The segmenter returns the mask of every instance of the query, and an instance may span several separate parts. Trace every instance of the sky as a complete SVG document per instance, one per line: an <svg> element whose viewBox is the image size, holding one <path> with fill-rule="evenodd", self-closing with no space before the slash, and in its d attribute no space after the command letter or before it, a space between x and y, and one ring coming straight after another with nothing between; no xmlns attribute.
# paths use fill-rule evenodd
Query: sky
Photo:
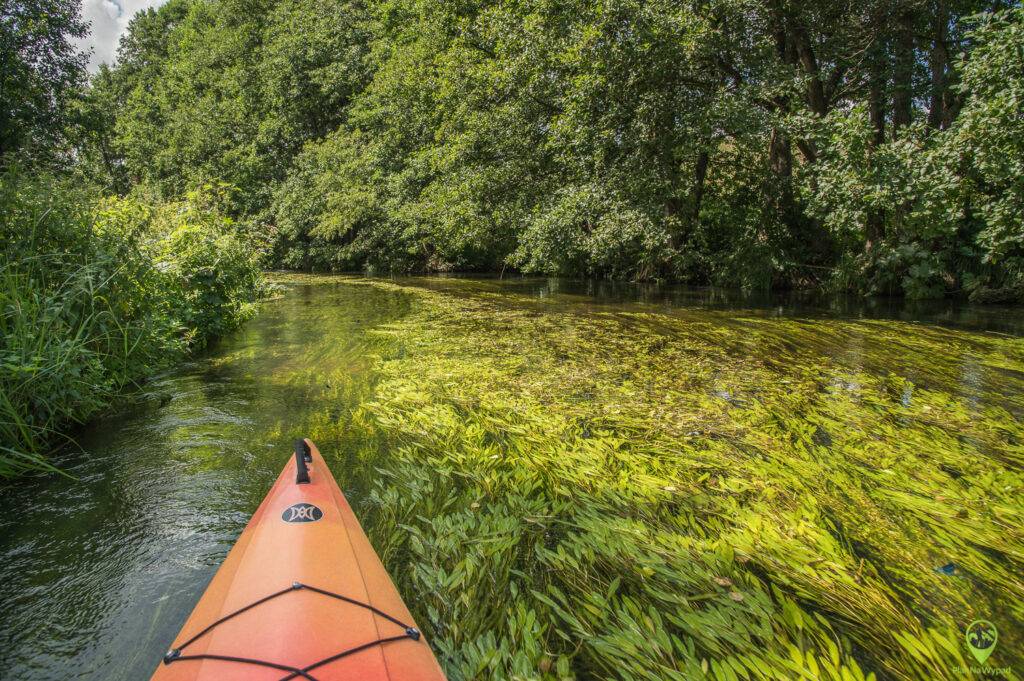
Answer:
<svg viewBox="0 0 1024 681"><path fill-rule="evenodd" d="M89 66L90 72L95 72L100 63L113 61L116 55L117 43L132 17L140 10L161 5L167 0L82 0L82 15L84 20L90 23L90 34L80 42L84 47L92 50Z"/></svg>

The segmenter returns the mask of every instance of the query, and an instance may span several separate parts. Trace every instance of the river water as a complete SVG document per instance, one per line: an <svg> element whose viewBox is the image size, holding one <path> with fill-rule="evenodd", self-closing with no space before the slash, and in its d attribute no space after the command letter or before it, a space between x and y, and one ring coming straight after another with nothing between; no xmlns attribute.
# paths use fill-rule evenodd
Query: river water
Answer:
<svg viewBox="0 0 1024 681"><path fill-rule="evenodd" d="M218 566L288 458L292 440L303 435L304 415L349 410L372 393L374 340L367 332L410 313L417 299L402 289L352 285L343 279L289 279L281 296L267 302L259 316L202 356L149 381L138 404L77 434L81 450L61 454L54 459L69 475L17 480L0 491L0 678L14 680L57 679L123 680L148 678ZM698 289L644 287L531 279L508 280L420 279L397 282L462 296L500 293L510 300L552 300L566 313L603 308L670 315L681 309L691 314L755 309L773 318L797 315L840 320L866 317L917 322L924 326L954 328L966 337L1017 336L1024 332L1024 313L1007 309L959 307L947 304L914 308L904 304L821 301L791 297L759 301ZM330 459L340 484L359 513L361 489L345 476L343 459ZM349 377L342 401L319 377L341 371ZM324 454L344 449L344 442L320 442Z"/></svg>

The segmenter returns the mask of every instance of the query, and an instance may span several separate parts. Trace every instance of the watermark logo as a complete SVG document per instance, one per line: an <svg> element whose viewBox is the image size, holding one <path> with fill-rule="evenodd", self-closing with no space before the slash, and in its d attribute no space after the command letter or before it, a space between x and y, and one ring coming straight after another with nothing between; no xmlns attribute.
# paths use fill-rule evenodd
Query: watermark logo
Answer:
<svg viewBox="0 0 1024 681"><path fill-rule="evenodd" d="M985 620L976 620L967 627L965 637L968 648L979 663L984 664L995 649L998 639L998 632L994 624Z"/></svg>

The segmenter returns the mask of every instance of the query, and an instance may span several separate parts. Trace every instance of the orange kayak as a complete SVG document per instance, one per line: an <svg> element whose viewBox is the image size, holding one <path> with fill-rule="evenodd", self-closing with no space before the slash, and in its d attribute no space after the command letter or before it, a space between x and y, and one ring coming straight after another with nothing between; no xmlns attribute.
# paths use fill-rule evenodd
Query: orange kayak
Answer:
<svg viewBox="0 0 1024 681"><path fill-rule="evenodd" d="M153 681L281 681L296 679L319 681L438 681L446 678L316 447L308 440L297 441L295 453L235 544L152 677Z"/></svg>

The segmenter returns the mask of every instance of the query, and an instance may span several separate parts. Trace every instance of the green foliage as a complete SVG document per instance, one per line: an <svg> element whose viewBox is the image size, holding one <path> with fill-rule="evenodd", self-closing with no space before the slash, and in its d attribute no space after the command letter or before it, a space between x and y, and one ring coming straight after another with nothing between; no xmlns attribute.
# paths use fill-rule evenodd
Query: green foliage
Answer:
<svg viewBox="0 0 1024 681"><path fill-rule="evenodd" d="M948 141L949 153L967 167L966 179L972 215L981 225L976 240L987 270L970 282L973 292L980 297L993 288L1003 288L1005 297L1024 302L1024 50L1024 9L1019 8L978 18L974 38L978 44L963 64L960 91L967 100Z"/></svg>
<svg viewBox="0 0 1024 681"><path fill-rule="evenodd" d="M833 115L821 121L822 151L818 162L809 169L803 185L809 209L844 247L846 257L832 282L835 286L872 294L906 295L913 298L941 297L952 284L959 264L954 258L969 246L961 239L964 200L962 183L950 159L941 134L932 134L923 124L906 127L897 138L878 145L872 143L873 130L864 106L852 111ZM872 220L885 225L885 232L872 235Z"/></svg>
<svg viewBox="0 0 1024 681"><path fill-rule="evenodd" d="M963 101L957 118L938 131L922 122L903 127L891 138L879 143L866 104L805 125L815 129L821 152L818 162L806 168L803 188L809 211L844 244L844 256L833 282L835 286L870 293L904 294L917 298L942 296L951 290L967 289L976 299L1024 299L1020 247L1024 233L1022 188L1024 141L1021 124L1024 83L1019 76L1024 65L1019 47L1024 17L1020 8L972 18L971 51L960 58L957 92Z"/></svg>
<svg viewBox="0 0 1024 681"><path fill-rule="evenodd" d="M71 123L69 101L84 81L86 56L80 53L72 43L86 34L86 26L80 18L81 4L76 0L0 0L0 169L10 155L17 154L22 161L49 162L64 152L64 137Z"/></svg>
<svg viewBox="0 0 1024 681"><path fill-rule="evenodd" d="M185 327L189 344L203 346L208 338L216 338L233 329L254 312L263 288L262 272L258 267L260 252L254 251L252 241L239 234L232 220L224 216L216 205L224 199L208 190L190 193L185 201L161 205L156 213L153 226L159 238L155 246L156 256L155 266L169 282L169 288L174 294L171 299L171 315Z"/></svg>
<svg viewBox="0 0 1024 681"><path fill-rule="evenodd" d="M55 439L55 425L89 417L103 405L111 390L110 380L103 366L100 354L79 331L99 322L103 310L80 309L90 304L81 293L89 293L87 286L97 279L91 271L79 271L79 276L64 287L48 293L41 292L29 275L8 265L0 269L0 332L4 338L0 353L0 387L0 476L8 476L28 470L46 468L41 444Z"/></svg>
<svg viewBox="0 0 1024 681"><path fill-rule="evenodd" d="M125 152L124 143L113 134L120 105L118 93L118 75L106 64L101 64L97 73L93 75L90 86L73 104L75 124L68 132L76 154L76 162L64 171L79 178L80 182L99 187L106 193L124 194L128 191L130 183L123 159Z"/></svg>
<svg viewBox="0 0 1024 681"><path fill-rule="evenodd" d="M234 195L233 213L254 216L265 210L275 186L305 141L325 135L338 125L353 94L365 79L362 57L367 41L361 32L362 3L247 3L228 0L213 2L173 0L157 10L149 9L134 17L118 53L118 65L109 81L94 78L93 87L108 91L121 110L109 133L123 153L123 162L131 179L157 188L163 197L176 201L193 188L209 182L225 182L244 190Z"/></svg>
<svg viewBox="0 0 1024 681"><path fill-rule="evenodd" d="M71 425L84 423L109 405L116 397L184 353L233 328L250 313L263 291L257 254L231 233L230 222L197 198L157 210L130 199L100 199L56 177L23 175L15 168L0 178L0 331L0 476L45 467L47 450L62 443Z"/></svg>
<svg viewBox="0 0 1024 681"><path fill-rule="evenodd" d="M543 207L527 224L520 239L519 249L509 259L526 272L537 272L583 277L603 273L620 278L650 279L669 256L670 235L643 213L631 208L615 196L606 196L602 188L591 186L561 188L552 199L551 205Z"/></svg>
<svg viewBox="0 0 1024 681"><path fill-rule="evenodd" d="M370 256L384 261L399 247L393 238L386 248L375 249L374 235L385 221L379 189L364 179L367 174L364 161L358 152L364 138L358 134L335 133L322 142L308 145L297 158L293 169L277 190L272 209L278 231L277 260L287 267L309 270L334 270L355 269L361 261L360 256Z"/></svg>
<svg viewBox="0 0 1024 681"><path fill-rule="evenodd" d="M861 8L823 3L711 2L690 6L667 2L510 0L492 3L396 0L374 3L246 3L229 0L176 0L133 19L116 69L93 80L96 101L118 102L121 112L93 141L122 159L104 170L115 187L120 169L174 201L203 183L222 181L239 188L228 213L256 224L274 240L273 261L286 267L323 270L432 271L506 269L577 276L679 280L756 288L811 285L865 293L927 297L971 291L978 297L1021 288L1019 149L1019 8L969 18L989 5L975 0L944 0L936 3L872 2Z"/></svg>

